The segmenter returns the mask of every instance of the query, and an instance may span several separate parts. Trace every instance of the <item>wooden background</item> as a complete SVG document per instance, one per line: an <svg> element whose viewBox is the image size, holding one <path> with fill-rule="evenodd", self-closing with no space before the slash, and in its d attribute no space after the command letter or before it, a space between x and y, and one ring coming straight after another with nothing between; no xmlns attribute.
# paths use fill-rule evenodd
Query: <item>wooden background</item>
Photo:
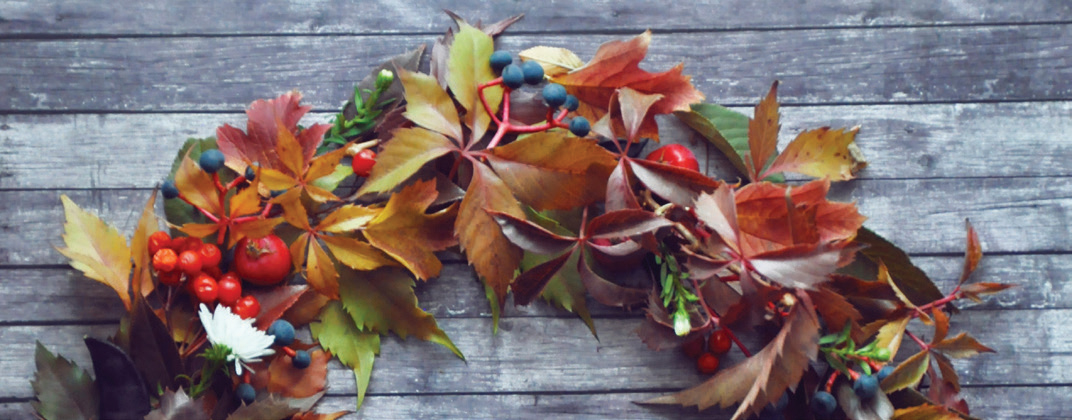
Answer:
<svg viewBox="0 0 1072 420"><path fill-rule="evenodd" d="M569 47L587 59L603 41L630 37L650 27L655 34L646 68L658 71L680 61L711 102L746 107L756 103L774 78L782 80L783 140L811 127L863 125L857 140L871 164L859 180L837 186L836 196L857 201L871 228L902 246L946 291L953 286L963 251L963 218L970 218L980 234L987 254L975 278L1021 285L953 317L954 329L966 329L999 353L957 363L972 413L987 418L1072 418L1072 306L1070 302L1072 181L1072 3L1063 0L987 1L937 0L756 0L585 2L390 1L296 0L163 1L5 0L0 7L0 271L0 418L29 418L34 340L89 367L81 337L111 335L120 315L119 303L109 288L80 277L52 247L61 243L61 193L130 233L149 190L165 176L175 151L187 137L212 135L221 123L244 124L243 110L251 101L298 88L318 112L305 121L325 121L351 92L353 84L384 59L437 37L452 21L439 10L445 6L473 20L495 21L520 12L527 15L500 39L501 48L515 52L537 44ZM685 409L641 407L632 403L700 382L691 362L675 352L649 352L634 334L640 315L592 305L599 341L574 316L540 305L506 309L499 334L493 335L483 292L462 260L448 262L443 276L418 290L422 307L433 314L469 360L466 365L440 346L416 341L385 340L361 418L710 418ZM335 363L323 409L354 408L354 385L351 373ZM681 141L707 154L703 141L680 131ZM712 155L701 165L712 169L721 163Z"/></svg>

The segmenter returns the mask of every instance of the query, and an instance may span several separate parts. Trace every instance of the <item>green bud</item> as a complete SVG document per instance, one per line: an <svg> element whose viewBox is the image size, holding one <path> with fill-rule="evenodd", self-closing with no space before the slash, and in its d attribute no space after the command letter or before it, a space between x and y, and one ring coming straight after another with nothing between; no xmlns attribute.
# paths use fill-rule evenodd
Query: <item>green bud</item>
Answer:
<svg viewBox="0 0 1072 420"><path fill-rule="evenodd" d="M673 314L674 322L674 328L676 336L684 336L688 334L691 330L691 324L687 313L676 312Z"/></svg>
<svg viewBox="0 0 1072 420"><path fill-rule="evenodd" d="M884 348L879 348L874 351L871 357L873 360L880 361L888 361L891 357L891 353L889 349L882 347Z"/></svg>
<svg viewBox="0 0 1072 420"><path fill-rule="evenodd" d="M386 90L390 86L394 79L394 73L388 69L384 69L379 72L377 77L375 85L377 90L382 92Z"/></svg>

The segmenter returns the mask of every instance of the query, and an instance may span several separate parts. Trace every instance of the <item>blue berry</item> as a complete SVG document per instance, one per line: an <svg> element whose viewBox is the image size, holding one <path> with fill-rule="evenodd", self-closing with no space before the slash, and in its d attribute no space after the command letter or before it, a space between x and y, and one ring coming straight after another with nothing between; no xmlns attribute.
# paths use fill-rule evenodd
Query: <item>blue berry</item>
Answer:
<svg viewBox="0 0 1072 420"><path fill-rule="evenodd" d="M297 350L295 355L292 359L293 366L299 369L304 369L308 367L311 363L311 355L307 351L303 350Z"/></svg>
<svg viewBox="0 0 1072 420"><path fill-rule="evenodd" d="M534 61L527 61L521 64L521 69L523 73L524 82L533 85L541 83L544 79L544 71L541 65Z"/></svg>
<svg viewBox="0 0 1072 420"><path fill-rule="evenodd" d="M244 175L245 179L248 181L253 181L256 176L256 173L253 165L249 165L246 169Z"/></svg>
<svg viewBox="0 0 1072 420"><path fill-rule="evenodd" d="M280 195L284 194L287 190L283 189L284 190L270 190L270 196L273 198L277 197Z"/></svg>
<svg viewBox="0 0 1072 420"><path fill-rule="evenodd" d="M245 383L240 383L235 390L237 397L246 404L250 404L254 402L256 398L256 392L252 385Z"/></svg>
<svg viewBox="0 0 1072 420"><path fill-rule="evenodd" d="M868 400L875 397L879 390L879 383L875 376L867 375L860 375L853 385L853 390L858 397L863 400Z"/></svg>
<svg viewBox="0 0 1072 420"><path fill-rule="evenodd" d="M273 322L266 332L266 333L275 337L275 345L282 346L289 346L294 340L295 330L292 324L285 320L280 319Z"/></svg>
<svg viewBox="0 0 1072 420"><path fill-rule="evenodd" d="M524 75L522 69L516 65L510 64L503 68L502 75L503 85L510 89L519 89L524 83Z"/></svg>
<svg viewBox="0 0 1072 420"><path fill-rule="evenodd" d="M500 72L507 66L511 64L513 60L509 52L499 50L501 51L496 51L490 56L489 61L490 65L495 72Z"/></svg>
<svg viewBox="0 0 1072 420"><path fill-rule="evenodd" d="M179 192L173 180L165 180L161 188L161 192L165 199L171 199L179 197Z"/></svg>
<svg viewBox="0 0 1072 420"><path fill-rule="evenodd" d="M566 89L561 85L552 83L547 85L543 88L542 93L543 99L547 106L551 108L557 108L565 103L567 99L567 94Z"/></svg>
<svg viewBox="0 0 1072 420"><path fill-rule="evenodd" d="M589 133L590 129L590 123L586 118L582 117L576 117L571 120L569 127L569 130L575 135L579 137L585 137Z"/></svg>
<svg viewBox="0 0 1072 420"><path fill-rule="evenodd" d="M579 106L579 99L572 95L567 95L566 99L563 106L570 112L576 111Z"/></svg>
<svg viewBox="0 0 1072 420"><path fill-rule="evenodd" d="M216 172L223 167L225 159L224 155L218 149L211 149L203 152L200 157L199 164L204 171L211 174Z"/></svg>
<svg viewBox="0 0 1072 420"><path fill-rule="evenodd" d="M837 407L837 403L833 395L824 391L819 391L813 395L811 403L811 410L818 418L823 419L828 418L833 414Z"/></svg>
<svg viewBox="0 0 1072 420"><path fill-rule="evenodd" d="M878 381L882 381L883 380L887 377L894 371L894 367L889 365L885 366L876 374Z"/></svg>

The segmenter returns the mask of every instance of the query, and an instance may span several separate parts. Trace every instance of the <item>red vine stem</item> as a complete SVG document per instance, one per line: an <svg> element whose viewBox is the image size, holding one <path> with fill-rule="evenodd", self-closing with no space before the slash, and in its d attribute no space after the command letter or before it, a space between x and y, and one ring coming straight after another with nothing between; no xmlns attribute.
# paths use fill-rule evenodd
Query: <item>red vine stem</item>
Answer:
<svg viewBox="0 0 1072 420"><path fill-rule="evenodd" d="M718 325L737 346L746 357L752 357L751 353L730 329L720 325L720 317L707 304L698 280L694 278L691 279L697 296L701 304L701 306L708 315L708 319L701 328L706 328L713 324Z"/></svg>

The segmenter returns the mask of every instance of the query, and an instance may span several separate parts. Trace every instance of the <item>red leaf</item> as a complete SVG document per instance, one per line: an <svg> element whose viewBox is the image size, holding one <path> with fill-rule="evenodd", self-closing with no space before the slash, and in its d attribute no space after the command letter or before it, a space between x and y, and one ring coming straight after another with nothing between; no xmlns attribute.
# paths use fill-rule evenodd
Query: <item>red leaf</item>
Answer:
<svg viewBox="0 0 1072 420"><path fill-rule="evenodd" d="M605 279L593 271L586 261L583 251L578 261L577 268L581 275L581 279L589 293L595 300L605 305L618 307L631 306L644 301L647 297L649 291L645 289L641 289L626 287L617 284Z"/></svg>
<svg viewBox="0 0 1072 420"><path fill-rule="evenodd" d="M284 165L276 151L277 143L283 129L286 135L293 135L300 147L302 162L308 163L312 158L325 133L331 128L331 124L315 124L299 131L297 122L313 107L298 105L302 95L294 90L275 99L254 101L246 112L249 118L246 132L226 124L217 129L218 147L225 156L227 166L240 174L244 172L248 164L256 161L263 168L282 170Z"/></svg>
<svg viewBox="0 0 1072 420"><path fill-rule="evenodd" d="M695 171L652 161L637 159L628 159L631 171L639 181L649 188L652 192L673 203L685 207L692 207L697 197L704 192L711 192L723 183Z"/></svg>
<svg viewBox="0 0 1072 420"><path fill-rule="evenodd" d="M606 199L605 207L606 211L610 211L626 209L637 209L641 208L632 188L632 183L630 179L628 165L628 160L620 160L608 179L606 190Z"/></svg>
<svg viewBox="0 0 1072 420"><path fill-rule="evenodd" d="M513 281L511 289L514 293L514 300L517 305L527 305L540 295L555 274L557 274L565 265L575 251L571 250L553 259L526 270Z"/></svg>
<svg viewBox="0 0 1072 420"><path fill-rule="evenodd" d="M558 254L575 245L578 238L562 236L552 232L538 225L523 219L509 214L488 210L488 214L492 216L502 229L502 233L514 244L527 251L542 254Z"/></svg>
<svg viewBox="0 0 1072 420"><path fill-rule="evenodd" d="M965 220L967 235L967 241L964 264L961 276L958 284L963 284L971 275L975 271L982 256L981 246L979 240L978 235L968 220Z"/></svg>
<svg viewBox="0 0 1072 420"><path fill-rule="evenodd" d="M779 117L779 105L777 101L777 89L779 82L775 81L766 97L755 107L754 118L749 120L748 141L751 158L749 162L750 166L750 178L754 181L760 181L759 175L770 159L775 155L777 148L777 139L780 128Z"/></svg>
<svg viewBox="0 0 1072 420"><path fill-rule="evenodd" d="M466 195L461 204L455 225L455 231L460 243L470 263L488 286L493 290L501 306L508 291L509 284L513 277L522 257L522 251L510 242L496 222L486 211L497 211L521 218L525 214L507 186L485 165L475 162L473 176Z"/></svg>
<svg viewBox="0 0 1072 420"><path fill-rule="evenodd" d="M283 316L284 313L293 306L311 289L305 285L299 285L295 286L287 286L277 287L266 290L254 290L249 293L256 297L262 309L261 314L256 318L255 326L259 329L265 330L276 320Z"/></svg>
<svg viewBox="0 0 1072 420"><path fill-rule="evenodd" d="M586 229L585 236L592 238L605 238L609 239L635 236L645 233L652 232L660 228L672 225L671 221L654 213L642 210L619 210L606 213L591 220Z"/></svg>

